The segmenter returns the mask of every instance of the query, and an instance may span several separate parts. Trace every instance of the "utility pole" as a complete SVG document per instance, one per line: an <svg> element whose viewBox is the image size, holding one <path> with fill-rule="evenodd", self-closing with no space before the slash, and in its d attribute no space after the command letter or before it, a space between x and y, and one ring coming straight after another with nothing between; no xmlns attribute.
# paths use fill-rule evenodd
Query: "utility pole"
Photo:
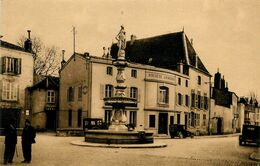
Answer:
<svg viewBox="0 0 260 166"><path fill-rule="evenodd" d="M73 52L74 62L75 60L75 39L76 31L74 25L73 27L73 31L72 29L73 33Z"/></svg>

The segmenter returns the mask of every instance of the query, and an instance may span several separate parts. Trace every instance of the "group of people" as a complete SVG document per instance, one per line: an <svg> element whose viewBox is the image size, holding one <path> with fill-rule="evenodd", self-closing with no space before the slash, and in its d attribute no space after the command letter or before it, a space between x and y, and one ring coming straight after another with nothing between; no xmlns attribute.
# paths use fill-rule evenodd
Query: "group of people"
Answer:
<svg viewBox="0 0 260 166"><path fill-rule="evenodd" d="M10 120L10 121L6 127L5 128L4 135L5 133L5 145L4 160L4 164L10 164L13 162L13 158L15 153L17 141L17 133L15 124L15 120ZM36 131L35 133L34 127L32 127L30 122L27 118L25 122L25 126L23 129L21 139L22 137L22 146L24 161L21 162L24 163L28 163L28 165L31 161L31 146L34 142L35 144Z"/></svg>

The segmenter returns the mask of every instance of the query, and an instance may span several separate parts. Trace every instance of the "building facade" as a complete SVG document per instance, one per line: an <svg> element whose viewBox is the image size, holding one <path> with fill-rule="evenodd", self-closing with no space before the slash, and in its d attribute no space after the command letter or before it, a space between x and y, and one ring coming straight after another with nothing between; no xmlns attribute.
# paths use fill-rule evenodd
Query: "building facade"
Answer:
<svg viewBox="0 0 260 166"><path fill-rule="evenodd" d="M32 124L36 129L41 130L55 130L56 128L56 115L58 110L59 102L59 79L58 77L48 76L44 76L46 77L31 87L27 89L29 93L28 93L30 100L29 104L30 102L31 118Z"/></svg>
<svg viewBox="0 0 260 166"><path fill-rule="evenodd" d="M29 38L25 43L25 48L20 47L2 40L0 42L0 119L1 123L0 124L0 128L3 128L5 126L9 119L15 119L18 127L22 127L24 123L24 120L29 113L27 110L26 93L26 88L33 85L33 55L31 51L31 43Z"/></svg>
<svg viewBox="0 0 260 166"><path fill-rule="evenodd" d="M156 135L161 134L169 134L169 124L182 124L198 134L206 134L208 130L209 108L209 87L210 75L196 53L184 32L175 33L152 37L147 39L133 40L127 42L126 53L126 58L129 62L125 70L126 85L127 87L126 93L128 97L137 99L137 106L129 107L126 108L127 112L128 123L134 125L137 130L146 130L153 131ZM112 107L105 104L104 99L114 95L114 88L116 85L116 68L113 64L113 59L116 59L116 46L113 44L110 51L102 57L89 56L88 54L74 54L62 67L60 74L60 97L59 128L82 128L82 119L86 117L97 118L102 118L105 122L109 123L112 115Z"/></svg>
<svg viewBox="0 0 260 166"><path fill-rule="evenodd" d="M233 133L238 132L241 130L240 119L238 119L242 117L241 113L243 113L238 110L238 96L233 92L229 91L224 78L225 77L221 78L221 73L217 72L214 77L214 87L212 87L212 93L211 108L212 112L211 117L211 132L212 134L216 134Z"/></svg>

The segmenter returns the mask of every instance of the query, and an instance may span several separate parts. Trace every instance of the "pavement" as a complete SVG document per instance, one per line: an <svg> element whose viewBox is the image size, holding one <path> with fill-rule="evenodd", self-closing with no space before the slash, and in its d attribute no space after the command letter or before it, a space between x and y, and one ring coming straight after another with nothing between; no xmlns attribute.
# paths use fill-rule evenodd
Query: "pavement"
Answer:
<svg viewBox="0 0 260 166"><path fill-rule="evenodd" d="M86 142L83 140L76 140L71 142L72 145L84 146L91 147L96 147L113 148L159 148L166 147L167 145L167 144L155 141L154 143L144 144L108 144L92 143Z"/></svg>
<svg viewBox="0 0 260 166"><path fill-rule="evenodd" d="M249 159L260 162L260 148L258 148L258 150L252 153L249 157Z"/></svg>

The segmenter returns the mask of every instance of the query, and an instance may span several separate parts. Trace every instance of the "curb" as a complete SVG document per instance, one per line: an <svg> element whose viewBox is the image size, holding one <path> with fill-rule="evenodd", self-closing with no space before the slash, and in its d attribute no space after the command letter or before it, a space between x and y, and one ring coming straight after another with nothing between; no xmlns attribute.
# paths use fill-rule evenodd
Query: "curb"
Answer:
<svg viewBox="0 0 260 166"><path fill-rule="evenodd" d="M249 156L249 159L260 162L260 154L259 154L255 152L253 153Z"/></svg>
<svg viewBox="0 0 260 166"><path fill-rule="evenodd" d="M160 148L167 147L167 144L163 143L159 143L145 144L107 144L91 143L83 141L73 141L71 142L70 143L70 144L78 146L93 147L110 148Z"/></svg>

